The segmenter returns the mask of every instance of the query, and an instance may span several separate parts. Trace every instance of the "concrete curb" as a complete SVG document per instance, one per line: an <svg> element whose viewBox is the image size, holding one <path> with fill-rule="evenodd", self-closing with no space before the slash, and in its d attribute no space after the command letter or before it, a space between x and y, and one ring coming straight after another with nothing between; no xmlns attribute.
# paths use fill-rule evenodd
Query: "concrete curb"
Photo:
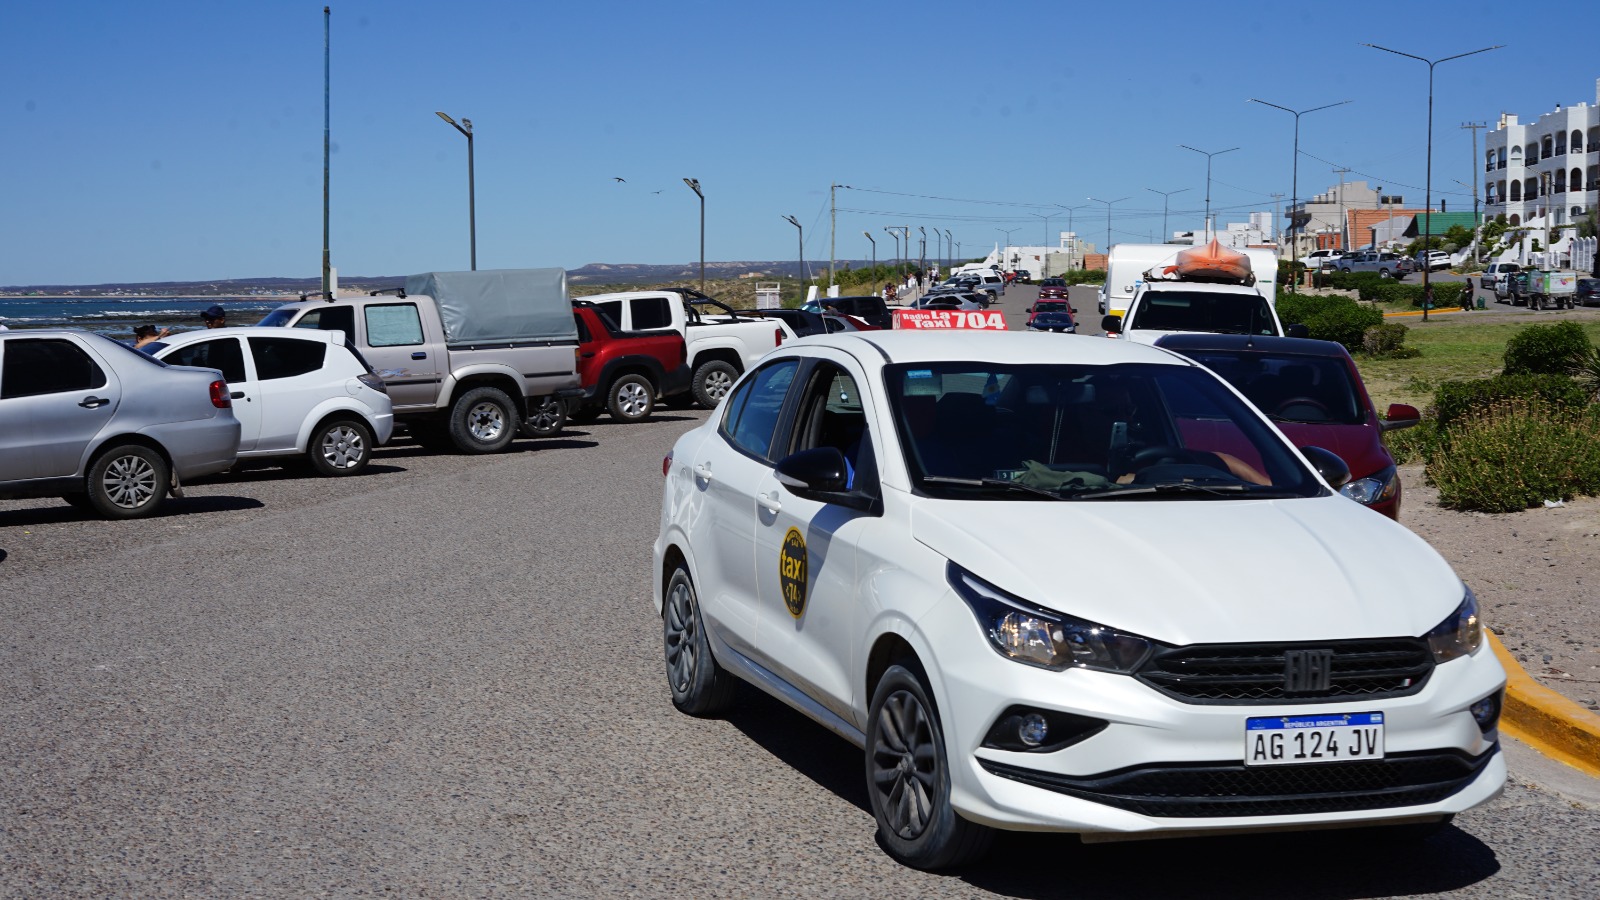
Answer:
<svg viewBox="0 0 1600 900"><path fill-rule="evenodd" d="M1486 634L1491 647L1507 672L1507 684L1500 728L1503 732L1530 745L1545 755L1593 776L1600 777L1600 716L1539 683L1528 674L1491 631Z"/></svg>

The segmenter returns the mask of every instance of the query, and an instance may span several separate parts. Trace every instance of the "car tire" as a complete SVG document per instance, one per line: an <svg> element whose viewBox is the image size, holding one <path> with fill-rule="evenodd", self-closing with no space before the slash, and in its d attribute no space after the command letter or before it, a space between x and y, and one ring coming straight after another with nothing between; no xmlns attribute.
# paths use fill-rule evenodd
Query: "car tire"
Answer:
<svg viewBox="0 0 1600 900"><path fill-rule="evenodd" d="M1381 278L1387 279L1392 277L1389 269L1385 268L1380 268L1379 273Z"/></svg>
<svg viewBox="0 0 1600 900"><path fill-rule="evenodd" d="M136 444L124 444L115 446L99 454L91 465L87 478L87 498L95 512L108 519L131 519L152 515L162 504L171 484L170 469L161 454L147 446Z"/></svg>
<svg viewBox="0 0 1600 900"><path fill-rule="evenodd" d="M1340 269L1341 273L1345 274L1349 274L1352 270L1348 267L1344 267Z"/></svg>
<svg viewBox="0 0 1600 900"><path fill-rule="evenodd" d="M353 419L335 419L324 423L315 430L308 442L307 455L312 469L319 475L334 477L355 475L364 470L370 461L373 448L372 432L363 422Z"/></svg>
<svg viewBox="0 0 1600 900"><path fill-rule="evenodd" d="M646 420L653 411L655 403L655 391L650 381L642 375L630 374L615 379L609 387L607 395L607 409L612 417L623 422L636 422Z"/></svg>
<svg viewBox="0 0 1600 900"><path fill-rule="evenodd" d="M450 438L459 450L472 454L484 454L504 450L515 436L519 425L516 409L505 392L493 387L471 389L461 396L452 408L449 424Z"/></svg>
<svg viewBox="0 0 1600 900"><path fill-rule="evenodd" d="M713 360L700 365L694 372L692 391L695 401L701 406L707 409L715 409L730 391L739 374L736 368L725 361Z"/></svg>
<svg viewBox="0 0 1600 900"><path fill-rule="evenodd" d="M592 423L598 419L604 410L601 406L591 404L568 411L567 418L569 422L583 424Z"/></svg>
<svg viewBox="0 0 1600 900"><path fill-rule="evenodd" d="M735 677L720 668L711 651L694 584L686 569L679 567L670 578L663 594L663 647L667 677L673 705L684 714L703 717L719 714L731 706L737 687Z"/></svg>
<svg viewBox="0 0 1600 900"><path fill-rule="evenodd" d="M565 402L553 396L546 396L532 401L526 418L522 422L520 428L522 436L532 438L547 438L556 436L562 431L569 416Z"/></svg>
<svg viewBox="0 0 1600 900"><path fill-rule="evenodd" d="M926 870L944 869L975 861L986 851L993 836L992 829L962 818L951 805L950 767L937 710L922 674L914 662L890 666L878 681L869 710L866 738L866 775L870 804L877 823L879 844L895 859L910 867Z"/></svg>

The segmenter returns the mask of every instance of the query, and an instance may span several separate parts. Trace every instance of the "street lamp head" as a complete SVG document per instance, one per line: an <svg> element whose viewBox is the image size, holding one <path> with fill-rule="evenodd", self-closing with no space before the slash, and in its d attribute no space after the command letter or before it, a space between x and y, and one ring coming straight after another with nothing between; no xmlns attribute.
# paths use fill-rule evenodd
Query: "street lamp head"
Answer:
<svg viewBox="0 0 1600 900"><path fill-rule="evenodd" d="M686 185L698 195L701 199L705 199L698 179L690 178L686 177L682 179Z"/></svg>
<svg viewBox="0 0 1600 900"><path fill-rule="evenodd" d="M794 215L782 215L781 218L798 228L802 227Z"/></svg>
<svg viewBox="0 0 1600 900"><path fill-rule="evenodd" d="M436 115L453 126L457 124L451 116L442 111L436 111Z"/></svg>

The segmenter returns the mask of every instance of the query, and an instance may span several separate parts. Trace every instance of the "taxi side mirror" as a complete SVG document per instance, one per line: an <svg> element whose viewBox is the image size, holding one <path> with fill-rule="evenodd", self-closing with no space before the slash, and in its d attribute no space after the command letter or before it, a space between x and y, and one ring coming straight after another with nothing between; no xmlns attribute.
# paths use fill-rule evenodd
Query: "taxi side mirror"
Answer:
<svg viewBox="0 0 1600 900"><path fill-rule="evenodd" d="M1107 315L1102 318L1101 326L1103 331L1109 334L1118 334L1121 330L1121 316Z"/></svg>
<svg viewBox="0 0 1600 900"><path fill-rule="evenodd" d="M1302 453L1322 478L1336 491L1351 480L1351 472L1342 458L1332 452L1317 446L1300 447Z"/></svg>
<svg viewBox="0 0 1600 900"><path fill-rule="evenodd" d="M793 453L778 461L774 470L775 479L792 493L799 497L861 510L869 510L874 504L875 498L866 492L850 488L851 470L842 453L835 447L818 447ZM858 472L855 479L862 480Z"/></svg>

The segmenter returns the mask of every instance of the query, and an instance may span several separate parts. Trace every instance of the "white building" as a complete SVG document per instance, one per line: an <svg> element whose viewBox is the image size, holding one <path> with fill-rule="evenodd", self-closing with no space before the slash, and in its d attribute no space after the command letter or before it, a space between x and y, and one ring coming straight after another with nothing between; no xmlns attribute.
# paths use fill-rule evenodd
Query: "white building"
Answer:
<svg viewBox="0 0 1600 900"><path fill-rule="evenodd" d="M1001 266L1008 270L1021 269L1029 271L1035 279L1060 274L1071 269L1082 269L1084 254L1095 252L1094 245L1085 242L1072 231L1063 231L1058 234L1057 245L1049 247L1039 245L1029 246L1009 246L1003 249Z"/></svg>
<svg viewBox="0 0 1600 900"><path fill-rule="evenodd" d="M1214 230L1212 234L1222 246L1235 249L1250 247L1272 246L1276 243L1273 231L1273 214L1269 212L1251 212L1247 222L1232 222ZM1191 245L1205 242L1203 233L1191 231L1179 231L1173 233L1168 243L1183 245Z"/></svg>
<svg viewBox="0 0 1600 900"><path fill-rule="evenodd" d="M1576 222L1596 207L1600 184L1600 78L1596 83L1596 106L1584 103L1564 108L1559 106L1529 124L1521 124L1516 115L1502 114L1495 129L1487 134L1483 182L1487 217L1505 215L1509 224L1555 226Z"/></svg>

